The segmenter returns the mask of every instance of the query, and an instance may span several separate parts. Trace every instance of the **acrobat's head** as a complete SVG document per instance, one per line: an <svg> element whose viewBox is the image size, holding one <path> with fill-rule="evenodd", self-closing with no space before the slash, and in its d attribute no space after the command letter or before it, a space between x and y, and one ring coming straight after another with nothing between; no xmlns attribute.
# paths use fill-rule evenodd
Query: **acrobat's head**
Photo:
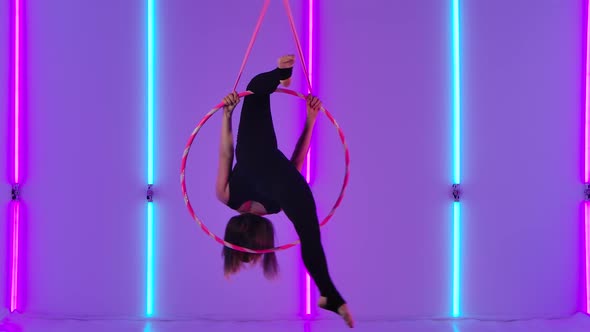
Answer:
<svg viewBox="0 0 590 332"><path fill-rule="evenodd" d="M239 246L256 250L272 249L275 245L275 239L274 228L271 222L267 219L261 216L248 213L233 216L228 222L225 231L224 240L228 242ZM257 264L262 257L262 264L263 272L266 278L271 279L275 278L278 273L278 265L275 253L257 254L248 253L232 249L228 247L224 246L222 252L222 256L224 260L224 274L227 278L233 274L237 273L246 264Z"/></svg>

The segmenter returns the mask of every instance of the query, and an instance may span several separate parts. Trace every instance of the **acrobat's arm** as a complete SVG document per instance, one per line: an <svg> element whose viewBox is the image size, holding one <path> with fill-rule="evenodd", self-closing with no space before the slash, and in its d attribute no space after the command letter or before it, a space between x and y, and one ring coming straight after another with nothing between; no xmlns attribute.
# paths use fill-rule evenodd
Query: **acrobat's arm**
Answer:
<svg viewBox="0 0 590 332"><path fill-rule="evenodd" d="M310 145L311 139L317 116L321 107L321 101L316 97L309 95L306 100L307 106L307 116L304 128L299 138L290 161L295 165L297 169L301 172L303 164L307 156L307 154Z"/></svg>
<svg viewBox="0 0 590 332"><path fill-rule="evenodd" d="M221 139L219 153L219 158L218 171L216 183L216 195L219 200L225 204L227 204L230 196L229 189L229 179L233 163L234 149L232 129L232 115L233 111L239 102L238 94L234 92L224 98L224 102L226 106L224 106L222 118Z"/></svg>

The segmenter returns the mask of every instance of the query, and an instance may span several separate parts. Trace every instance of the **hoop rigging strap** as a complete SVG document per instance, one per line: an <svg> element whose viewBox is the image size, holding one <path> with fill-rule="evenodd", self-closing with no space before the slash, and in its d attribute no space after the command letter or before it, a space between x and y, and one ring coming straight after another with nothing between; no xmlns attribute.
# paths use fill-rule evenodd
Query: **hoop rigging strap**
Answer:
<svg viewBox="0 0 590 332"><path fill-rule="evenodd" d="M283 0L289 20L294 39L298 50L299 56L306 79L308 87L310 94L312 90L312 85L307 68L300 41L298 36L293 17L290 5L288 0Z"/></svg>
<svg viewBox="0 0 590 332"><path fill-rule="evenodd" d="M264 4L255 27L254 31L251 37L250 42L248 46L245 54L236 80L232 91L236 91L237 86L244 70L245 66L250 54L257 36L270 3L270 0L265 0Z"/></svg>
<svg viewBox="0 0 590 332"><path fill-rule="evenodd" d="M232 91L236 91L237 86L240 80L251 52L267 11L270 4L270 0L265 0L253 33L246 51ZM291 8L288 0L283 0L295 42L301 63L306 79L310 93L312 90L312 86L302 49L295 25Z"/></svg>

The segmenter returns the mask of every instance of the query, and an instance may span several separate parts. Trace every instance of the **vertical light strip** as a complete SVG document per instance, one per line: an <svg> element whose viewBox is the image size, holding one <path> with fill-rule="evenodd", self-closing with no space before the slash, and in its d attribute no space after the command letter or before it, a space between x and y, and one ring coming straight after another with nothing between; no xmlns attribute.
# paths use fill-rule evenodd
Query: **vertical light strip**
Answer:
<svg viewBox="0 0 590 332"><path fill-rule="evenodd" d="M584 127L584 181L586 185L590 182L590 141L589 137L590 133L590 1L587 2L586 21L586 46L585 91ZM584 295L585 295L586 313L590 313L590 217L589 206L590 202L586 201L584 204L584 226L585 232L584 241L585 253L584 251L585 261L585 281L586 287Z"/></svg>
<svg viewBox="0 0 590 332"><path fill-rule="evenodd" d="M15 0L14 9L15 7L14 20L15 24L14 29L14 83L14 183L18 184L20 180L19 167L20 148L19 144L20 132L20 45L20 40L21 36L20 27L21 22L20 3L21 0Z"/></svg>
<svg viewBox="0 0 590 332"><path fill-rule="evenodd" d="M314 66L313 59L314 27L314 0L308 0L307 24L308 28L307 61L308 66L309 80L313 86L314 83L313 70ZM306 270L305 275L305 316L312 316L311 294L311 279L309 274ZM306 156L305 177L309 184L311 181L311 162L312 146L310 141L310 146ZM311 88L308 89L309 93L311 93Z"/></svg>
<svg viewBox="0 0 590 332"><path fill-rule="evenodd" d="M147 322L144 328L143 332L152 332L152 324L151 322Z"/></svg>
<svg viewBox="0 0 590 332"><path fill-rule="evenodd" d="M147 154L148 158L147 162L148 171L147 178L148 184L154 184L154 109L155 77L154 73L155 55L155 44L155 15L154 10L155 0L147 0L148 11L147 16L147 73L147 100L148 142L147 140L148 147Z"/></svg>
<svg viewBox="0 0 590 332"><path fill-rule="evenodd" d="M452 0L452 36L453 70L453 184L460 184L461 178L461 157L460 134L461 113L460 54L460 30L459 7L459 0ZM454 202L453 211L453 264L452 317L459 317L461 313L460 301L461 281L460 274L461 276L461 227L460 202Z"/></svg>
<svg viewBox="0 0 590 332"><path fill-rule="evenodd" d="M584 211L585 233L584 239L585 243L585 297L586 313L590 314L590 203L585 201L584 206Z"/></svg>
<svg viewBox="0 0 590 332"><path fill-rule="evenodd" d="M14 34L13 39L14 51L13 55L14 59L13 96L14 136L13 157L14 165L13 184L18 185L20 181L20 100L21 93L20 88L21 62L20 64L21 50L21 0L14 0ZM13 312L18 309L18 299L19 245L20 204L16 199L13 203L12 220L12 238L10 278L10 311Z"/></svg>
<svg viewBox="0 0 590 332"><path fill-rule="evenodd" d="M11 266L12 264L11 279L10 306L10 312L16 311L18 307L18 294L18 264L19 240L18 242L20 211L20 206L19 202L13 202L13 224L12 229L13 233L12 242L12 259Z"/></svg>
<svg viewBox="0 0 590 332"><path fill-rule="evenodd" d="M452 0L453 6L452 12L453 36L452 41L453 39L453 179L455 184L460 184L461 172L461 166L460 162L461 158L460 133L461 107L461 94L460 65L460 52L459 15L459 0Z"/></svg>
<svg viewBox="0 0 590 332"><path fill-rule="evenodd" d="M461 259L460 255L461 251L461 224L460 219L461 206L459 202L454 202L453 205L453 295L453 306L452 313L453 317L460 317L460 273Z"/></svg>
<svg viewBox="0 0 590 332"><path fill-rule="evenodd" d="M305 277L305 315L309 316L310 314L311 316L311 279L309 274L306 270Z"/></svg>
<svg viewBox="0 0 590 332"><path fill-rule="evenodd" d="M154 313L154 242L154 211L153 202L148 202L147 207L147 252L146 257L147 261L146 268L147 272L146 277L146 314L148 317L152 317Z"/></svg>
<svg viewBox="0 0 590 332"><path fill-rule="evenodd" d="M590 1L588 1L587 6L587 14L586 18L587 22L586 29L586 49L585 88L585 112L584 123L585 121L584 130L584 182L589 184L590 180L590 138L589 140L590 132Z"/></svg>
<svg viewBox="0 0 590 332"><path fill-rule="evenodd" d="M155 105L154 101L155 97L155 0L147 0L147 128L147 179L148 185L154 185L154 109ZM154 279L154 239L155 235L154 226L154 202L147 202L147 237L146 241L147 245L146 252L146 315L151 318L154 314L154 294L155 290Z"/></svg>
<svg viewBox="0 0 590 332"><path fill-rule="evenodd" d="M308 0L308 50L307 59L308 67L309 79L312 85L314 85L313 76L314 63L313 62L313 53L314 19L314 0ZM310 146L306 158L306 179L309 184L311 180L311 161L312 147L310 142Z"/></svg>

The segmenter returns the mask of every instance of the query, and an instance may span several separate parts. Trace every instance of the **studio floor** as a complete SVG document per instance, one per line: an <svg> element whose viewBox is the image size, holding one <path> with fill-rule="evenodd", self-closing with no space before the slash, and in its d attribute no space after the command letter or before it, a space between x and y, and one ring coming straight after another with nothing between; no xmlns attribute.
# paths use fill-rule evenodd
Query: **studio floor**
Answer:
<svg viewBox="0 0 590 332"><path fill-rule="evenodd" d="M314 332L351 331L339 320L318 320L309 322L295 321L239 321L201 320L184 320L152 321L148 322L137 320L62 319L47 317L33 317L19 314L6 316L0 324L0 332L96 332L100 331L119 332L135 331L142 332L169 332L196 331L219 332L264 332L289 331ZM408 320L386 321L358 321L354 331L380 332L389 331L420 332L585 332L590 331L590 317L583 314L577 314L569 317L546 319L539 319L504 321L466 319L458 320Z"/></svg>

